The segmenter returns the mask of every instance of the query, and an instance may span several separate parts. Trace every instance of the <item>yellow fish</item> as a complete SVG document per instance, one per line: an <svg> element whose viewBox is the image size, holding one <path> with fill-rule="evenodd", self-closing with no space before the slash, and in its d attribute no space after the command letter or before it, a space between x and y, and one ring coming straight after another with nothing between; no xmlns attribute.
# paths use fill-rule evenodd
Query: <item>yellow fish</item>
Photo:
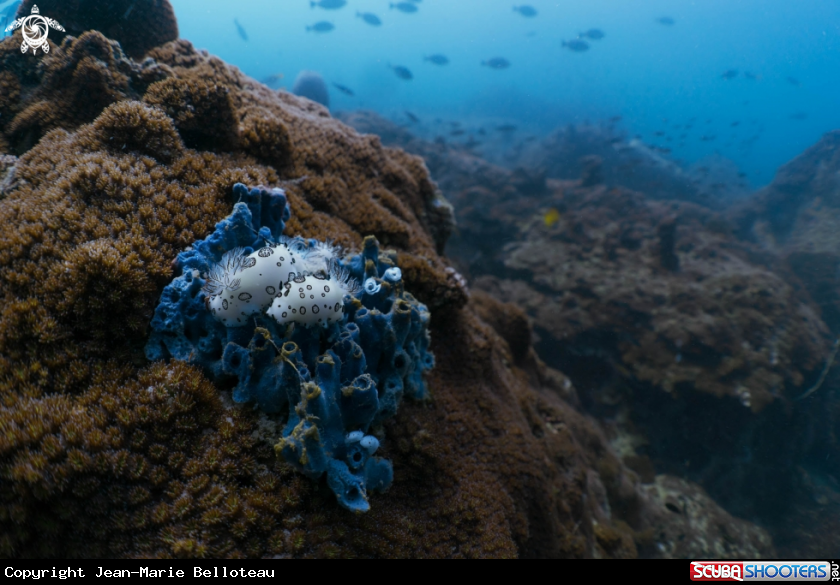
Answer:
<svg viewBox="0 0 840 585"><path fill-rule="evenodd" d="M560 212L556 208L551 208L545 212L543 218L545 226L549 228L553 227L559 220L561 216Z"/></svg>

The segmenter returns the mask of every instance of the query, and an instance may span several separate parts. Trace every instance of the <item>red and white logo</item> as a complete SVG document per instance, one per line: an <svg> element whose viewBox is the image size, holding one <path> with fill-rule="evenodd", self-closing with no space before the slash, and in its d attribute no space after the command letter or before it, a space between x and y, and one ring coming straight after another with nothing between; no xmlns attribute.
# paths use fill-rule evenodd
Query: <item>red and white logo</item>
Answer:
<svg viewBox="0 0 840 585"><path fill-rule="evenodd" d="M744 570L743 563L737 562L701 561L696 561L691 563L691 581L743 581L744 575Z"/></svg>

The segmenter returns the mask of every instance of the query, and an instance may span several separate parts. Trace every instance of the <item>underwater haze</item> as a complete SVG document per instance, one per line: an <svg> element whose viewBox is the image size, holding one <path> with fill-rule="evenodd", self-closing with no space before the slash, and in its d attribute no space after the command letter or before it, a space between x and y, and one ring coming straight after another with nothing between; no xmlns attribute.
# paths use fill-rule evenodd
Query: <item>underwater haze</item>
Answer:
<svg viewBox="0 0 840 585"><path fill-rule="evenodd" d="M623 131L653 146L670 150L669 157L686 166L714 154L733 160L753 187L769 182L779 165L796 155L826 132L840 126L836 97L840 92L840 3L828 0L810 0L794 3L781 0L640 1L606 0L552 2L531 0L536 16L523 16L508 0L425 0L415 3L417 10L406 14L387 0L351 0L339 9L324 9L305 0L229 2L173 0L182 36L259 80L282 73L280 84L289 89L301 70L318 71L329 84L331 110L371 109L396 120L404 120L406 109L422 121L440 118L478 127L485 123L514 125L539 137L562 125L601 121L621 115ZM574 51L563 44L594 28L604 32L602 39L584 39L589 49ZM497 56L508 60L510 67L498 70L481 64ZM440 66L423 59L434 54L446 55L450 63ZM356 13L372 13L382 21L378 27L367 23ZM391 67L405 66L414 78L400 79ZM307 27L326 21L335 27L324 33ZM353 97L337 90L332 83L351 89Z"/></svg>
<svg viewBox="0 0 840 585"><path fill-rule="evenodd" d="M0 557L260 558L385 557L815 559L840 557L840 114L840 0L571 1L431 0L300 0L227 2L186 0L0 0L0 357ZM840 573L828 563L783 561L790 568Z"/></svg>

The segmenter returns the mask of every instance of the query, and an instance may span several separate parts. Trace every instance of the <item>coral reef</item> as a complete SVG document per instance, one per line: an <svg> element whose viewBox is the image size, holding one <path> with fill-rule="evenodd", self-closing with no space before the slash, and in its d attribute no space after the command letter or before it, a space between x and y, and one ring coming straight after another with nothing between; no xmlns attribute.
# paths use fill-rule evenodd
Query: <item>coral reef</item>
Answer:
<svg viewBox="0 0 840 585"><path fill-rule="evenodd" d="M718 503L740 517L761 518L770 526L771 518L778 517L797 489L795 466L819 442L826 413L812 417L789 406L818 377L830 350L831 337L820 315L791 274L749 244L735 240L727 223L720 215L684 202L665 203L648 201L636 193L599 186L587 189L569 182L543 203L561 211L560 219L549 227L540 215L521 226L521 239L499 251L494 273L478 277L472 285L524 308L533 321L538 353L573 380L583 409L605 420L613 439L635 444L629 455L649 457L657 471L683 476L702 485Z"/></svg>
<svg viewBox="0 0 840 585"><path fill-rule="evenodd" d="M36 69L23 59L13 37L0 42L0 147L5 155L0 165L0 241L0 554L6 557L487 557L657 557L774 554L760 530L738 522L734 533L691 519L691 534L681 531L667 497L681 492L711 517L736 524L687 484L658 486L649 470L682 454L617 448L633 431L597 424L575 406L591 406L598 393L576 371L573 378L547 367L534 351L529 313L478 290L471 299L463 278L441 254L453 227L452 208L431 180L424 160L353 131L311 101L267 88L182 40L142 49L147 58L138 64L116 41L123 2L107 3L110 20L54 46ZM173 291L201 294L201 269L188 267L237 203L244 201L234 209L271 233L300 234L295 246L326 242L361 251L363 261L342 259L363 287L341 308L350 337L364 352L370 382L347 373L362 398L403 370L376 339L366 345L352 333L369 301L383 316L405 306L385 299L409 289L428 310L435 367L426 374L431 400L412 400L348 426L341 407L319 431L341 460L375 452L392 462L393 479L381 467L367 479L367 488L390 486L365 515L353 514L336 501L337 484L326 477L314 482L299 472L308 464L287 457L284 448L310 439L294 429L321 408L326 395L343 397L343 370L356 352L350 342L307 345L314 333L299 324L257 316L257 326L226 327L203 306L189 304L165 343L150 326L161 300L174 303ZM508 239L485 242L489 267L503 265L509 255L501 245L520 237L512 222L528 218L565 185L536 172L512 173L460 152L449 176L463 182L451 195L472 197L474 227L486 213ZM687 218L681 213L672 233L649 222L640 238L650 278L680 278L696 261L681 247ZM291 375L285 366L253 370L270 374L257 380L241 365L277 359L311 375L287 401L300 407L271 412L271 374ZM695 403L670 396L706 396L713 405L726 400L678 386L669 396L657 388L636 397L656 415L662 396L686 411ZM789 468L800 448L779 438L743 455L764 462L773 450ZM257 212L236 183L267 186ZM596 260L572 225L563 226L584 259ZM722 419L717 431L756 415L736 403L736 420ZM207 351L202 360L162 359L149 364L146 348L157 358ZM776 412L775 427L786 420L775 396L761 413ZM237 243L234 238L206 256L216 263ZM488 194L505 204L493 213L478 198ZM285 219L285 204L271 206L281 189L295 214ZM659 265L670 250L680 260L672 271ZM668 438L649 435L653 444L669 446ZM470 187L486 169L481 191ZM66 28L74 19L53 14Z"/></svg>
<svg viewBox="0 0 840 585"><path fill-rule="evenodd" d="M423 156L458 215L458 228L447 249L461 271L471 277L473 308L514 348L532 337L541 356L565 374L550 376L552 388L567 402L595 415L622 463L638 474L644 491L634 505L637 512L620 516L632 525L639 556L706 556L773 555L768 533L723 512L760 522L789 556L819 556L837 545L829 527L837 520L837 482L823 467L837 456L838 403L829 392L837 373L804 402L796 399L816 381L830 352L833 305L825 303L838 289L830 240L813 256L801 245L785 259L784 242L807 242L819 221L799 221L789 240L767 238L766 219L776 212L768 193L794 206L830 197L835 165L832 135L793 164L800 179L782 194L783 180L734 212L710 210L723 202L701 197L703 186L671 190L668 181L657 190L637 181L644 194L602 184L624 181L615 161L632 153L616 154L603 136L571 129L556 133L557 147L533 146L531 155L555 153L548 175L581 173L578 181L546 179L546 169L504 169L454 144L427 142L369 112L353 112L342 117L359 130L382 133L383 142L400 145ZM598 528L604 545L622 546L621 534ZM693 513L684 505L676 513L661 499L697 502ZM512 360L525 369L529 349ZM705 205L676 201L654 201L650 199L688 199ZM662 486L656 472L672 474ZM811 519L806 527L799 522L800 513ZM777 216L792 217L785 207ZM795 174L784 169L781 178Z"/></svg>
<svg viewBox="0 0 840 585"><path fill-rule="evenodd" d="M269 515L289 518L301 509L301 498L307 489L292 472L272 471L260 460L270 460L270 449L249 437L254 423L225 405L216 388L193 367L177 362L168 365L159 363L137 372L132 366L98 363L86 373L86 388L80 393L18 398L15 404L2 407L0 453L3 471L0 549L3 555L97 557L133 554L190 557L292 553L303 541L288 523L265 522Z"/></svg>
<svg viewBox="0 0 840 585"><path fill-rule="evenodd" d="M126 99L140 99L148 85L165 77L168 73L166 69L152 62L136 63L125 56L119 44L107 39L98 32L90 31L71 41L67 39L47 55L39 57L38 68L22 60L19 50L10 39L0 44L0 85L5 88L0 93L0 105L4 113L0 120L0 148L19 154L29 150L52 128L71 129L92 121L108 105Z"/></svg>
<svg viewBox="0 0 840 585"><path fill-rule="evenodd" d="M642 192L649 198L661 200L682 200L717 209L723 209L730 201L747 195L749 191L732 162L717 156L700 161L691 169L684 169L659 148L628 137L612 120L601 125L577 124L558 129L541 140L532 135L515 138L508 133L486 126L464 130L468 140L459 143L447 135L449 129L438 129L442 134L424 139L373 112L364 110L335 114L358 131L379 135L385 145L399 147L425 158L432 175L447 194L475 187L496 188L510 182L511 169L551 179L570 180L581 177L592 185L600 183L620 186ZM526 192L523 185L518 185L518 191ZM424 126L432 126L426 120Z"/></svg>
<svg viewBox="0 0 840 585"><path fill-rule="evenodd" d="M648 501L651 524L657 527L645 535L649 539L640 538L644 546L653 547L669 558L695 559L702 558L729 559L752 558L768 558L774 554L771 537L768 531L743 520L734 517L721 508L697 485L673 476L659 475L650 484L643 486L644 498Z"/></svg>
<svg viewBox="0 0 840 585"><path fill-rule="evenodd" d="M633 377L669 392L696 391L735 398L756 412L786 393L794 397L811 371L818 370L828 349L829 335L816 310L779 276L754 260L748 245L736 245L716 228L717 215L687 203L662 204L648 201L630 192L602 187L587 189L568 186L554 199L546 199L543 204L563 210L560 220L548 228L539 216L522 230L528 236L506 248L502 256L503 268L511 274L527 275L524 281L506 279L496 290L506 300L515 300L532 313L540 339L565 366L591 335L609 336L613 345L609 351Z"/></svg>
<svg viewBox="0 0 840 585"><path fill-rule="evenodd" d="M782 257L791 271L797 274L813 299L821 308L824 320L835 333L840 331L840 281L836 268L840 260L837 209L840 205L838 171L840 167L840 131L828 132L814 145L778 170L772 183L733 209L731 215L740 237L755 243L764 250Z"/></svg>
<svg viewBox="0 0 840 585"><path fill-rule="evenodd" d="M7 227L0 236L0 478L0 554L7 557L128 556L159 557L279 556L326 557L634 556L634 540L647 526L629 515L641 496L637 479L614 455L592 422L563 402L567 379L542 367L530 347L511 350L504 338L480 318L459 275L440 254L452 226L452 210L430 179L422 159L381 145L377 137L359 135L307 100L268 89L180 40L151 50L141 66L121 54L118 44L93 31L61 41L37 69L14 59L14 38L0 42L4 81L22 89L8 97L10 116L67 99L86 116L54 118L48 130L34 124L10 135L4 108L2 137L16 154L13 179L0 200L0 216ZM363 250L366 234L375 236L401 270L405 285L434 315L429 324L436 363L427 380L432 401L404 401L396 415L382 422L382 455L393 461L393 484L366 515L356 516L340 506L326 482L311 482L272 449L284 430L275 418L232 399L236 381L215 385L203 368L176 361L148 363L144 351L156 305L177 271L173 261L230 213L235 183L283 188L294 213L285 226L291 234ZM204 109L196 121L182 115L170 96L206 96L200 85L226 87L236 127L226 149L206 150L188 134L192 128L220 129L214 113ZM600 477L611 508L599 524L616 529L621 538L597 540L592 528L594 476ZM95 107L81 103L87 81L115 100ZM69 67L65 85L49 81L63 63ZM151 96L151 85L169 79L173 85ZM522 319L496 318L494 327Z"/></svg>
<svg viewBox="0 0 840 585"><path fill-rule="evenodd" d="M289 412L280 443L274 448L291 464L315 480L326 474L327 482L343 506L358 513L369 510L367 491L384 491L391 485L393 472L389 461L372 457L380 443L368 433L373 425L395 415L404 393L418 400L427 396L422 374L435 363L429 350L428 309L403 289L401 271L394 264L395 253L380 253L375 237L366 239L362 253L343 260L335 256L335 250L314 240L284 239L282 233L291 214L283 191L235 185L232 190L237 203L232 214L217 224L214 233L178 255L177 264L183 273L165 288L153 319L146 354L151 361L173 357L197 364L218 384L235 377L234 403L254 402L266 413ZM349 284L364 280L364 288Z"/></svg>

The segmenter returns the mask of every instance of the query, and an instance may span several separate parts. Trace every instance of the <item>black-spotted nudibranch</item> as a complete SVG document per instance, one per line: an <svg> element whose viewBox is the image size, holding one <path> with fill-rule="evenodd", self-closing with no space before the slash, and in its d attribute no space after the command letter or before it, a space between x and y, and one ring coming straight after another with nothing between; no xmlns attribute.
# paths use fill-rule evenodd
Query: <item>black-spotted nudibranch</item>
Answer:
<svg viewBox="0 0 840 585"><path fill-rule="evenodd" d="M299 242L284 240L277 244L271 243L246 256L240 247L228 252L210 270L203 290L207 293L207 305L214 317L229 327L246 326L249 317L264 312L281 324L293 322L303 326L324 326L341 321L344 313L344 297L358 290L358 283L333 260L338 250L324 244L309 248Z"/></svg>
<svg viewBox="0 0 840 585"><path fill-rule="evenodd" d="M297 277L284 284L284 291L275 297L267 313L279 323L295 322L304 326L325 325L342 320L344 312L344 296L352 290L347 281L337 277L323 273L317 273L310 275Z"/></svg>
<svg viewBox="0 0 840 585"><path fill-rule="evenodd" d="M290 277L295 278L297 266L302 266L295 253L286 242L276 244L270 243L246 256L239 247L224 254L220 262L209 271L204 289L208 296L207 306L215 317L227 326L241 326L246 324L249 316L259 313L267 308L278 293L282 292Z"/></svg>

